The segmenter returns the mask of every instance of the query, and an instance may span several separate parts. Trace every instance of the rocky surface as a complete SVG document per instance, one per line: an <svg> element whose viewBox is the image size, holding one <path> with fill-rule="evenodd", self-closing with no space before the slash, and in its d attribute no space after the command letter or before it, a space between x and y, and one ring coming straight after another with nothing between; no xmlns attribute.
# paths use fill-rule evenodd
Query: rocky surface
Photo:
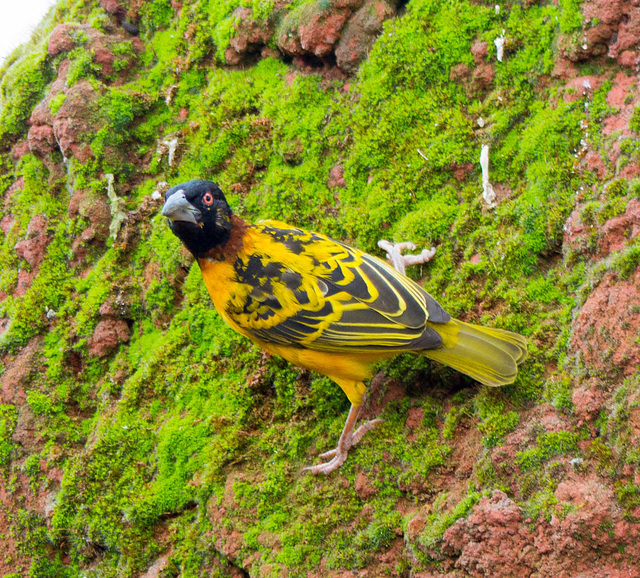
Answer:
<svg viewBox="0 0 640 578"><path fill-rule="evenodd" d="M254 18L252 8L240 7L233 13L234 25L234 34L225 53L225 61L232 66L252 61L256 55L280 57L293 57L302 66L310 61L315 67L320 65L331 66L336 64L343 71L351 74L355 73L382 30L382 24L396 14L396 4L385 0L332 0L328 2L323 0L304 4L300 7L290 8L287 1L276 3L276 8L267 19ZM270 48L274 41L277 49Z"/></svg>
<svg viewBox="0 0 640 578"><path fill-rule="evenodd" d="M640 361L640 349L637 342L640 319L640 269L631 278L623 280L617 278L615 274L607 274L595 289L591 292L574 323L572 342L574 348L584 361L589 370L595 373L613 371L628 375L634 373Z"/></svg>
<svg viewBox="0 0 640 578"><path fill-rule="evenodd" d="M468 576L638 577L640 520L640 98L638 92L640 8L631 0L493 5L379 0L325 0L221 3L104 0L66 5L0 71L0 528L0 571L9 576L293 576L450 578ZM337 385L261 353L225 326L213 310L197 269L157 214L168 186L195 176L219 181L235 210L248 219L275 218L320 231L376 254L380 238L437 247L435 259L409 273L458 318L522 332L530 341L530 356L513 385L491 390L426 360L403 356L382 366L370 385L362 417L386 420L354 449L342 469L324 479L300 473L336 442L348 406ZM498 199L495 209L482 200L481 146L490 144L490 178Z"/></svg>
<svg viewBox="0 0 640 578"><path fill-rule="evenodd" d="M563 56L574 62L584 61L596 57L605 56L615 60L621 65L633 70L638 64L637 39L640 28L640 13L636 4L633 0L595 0L586 4L583 12L584 16L582 34L576 32L571 36L566 36L560 40Z"/></svg>

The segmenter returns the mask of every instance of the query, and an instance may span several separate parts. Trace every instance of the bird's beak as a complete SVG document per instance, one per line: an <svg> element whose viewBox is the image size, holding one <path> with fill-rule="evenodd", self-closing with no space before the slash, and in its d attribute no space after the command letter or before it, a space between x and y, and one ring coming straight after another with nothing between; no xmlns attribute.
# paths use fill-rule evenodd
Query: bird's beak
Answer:
<svg viewBox="0 0 640 578"><path fill-rule="evenodd" d="M201 215L200 211L191 204L186 198L183 191L179 190L168 197L163 207L161 214L173 221L185 221L197 225L198 223L198 219Z"/></svg>

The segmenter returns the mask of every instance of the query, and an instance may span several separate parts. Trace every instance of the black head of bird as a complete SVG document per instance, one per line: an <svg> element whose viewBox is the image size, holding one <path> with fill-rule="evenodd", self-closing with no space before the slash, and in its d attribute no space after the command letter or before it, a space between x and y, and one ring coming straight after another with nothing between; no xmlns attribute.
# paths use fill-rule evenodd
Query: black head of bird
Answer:
<svg viewBox="0 0 640 578"><path fill-rule="evenodd" d="M173 232L197 258L205 255L212 249L224 244L228 240L232 226L231 220L232 212L223 193L215 183L204 180L193 180L173 187L166 192L162 215L169 219L169 225Z"/></svg>

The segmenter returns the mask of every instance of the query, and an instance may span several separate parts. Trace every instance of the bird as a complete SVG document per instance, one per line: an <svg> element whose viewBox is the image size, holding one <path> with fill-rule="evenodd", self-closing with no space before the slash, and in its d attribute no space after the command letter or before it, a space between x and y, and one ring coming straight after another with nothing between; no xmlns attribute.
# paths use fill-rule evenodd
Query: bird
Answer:
<svg viewBox="0 0 640 578"><path fill-rule="evenodd" d="M337 383L349 399L351 407L336 448L318 456L327 461L303 469L314 474L329 474L344 463L351 448L383 420L370 420L355 428L366 391L365 382L372 377L377 362L405 353L418 354L447 365L487 386L499 386L513 383L520 365L527 357L526 337L506 330L475 325L452 318L437 301L415 282L381 259L322 234L274 220L247 222L233 212L219 186L209 180L191 180L171 187L166 193L161 214L167 218L170 229L193 255L201 270L202 277L215 308L228 325L269 353L280 356L295 365L327 376Z"/></svg>

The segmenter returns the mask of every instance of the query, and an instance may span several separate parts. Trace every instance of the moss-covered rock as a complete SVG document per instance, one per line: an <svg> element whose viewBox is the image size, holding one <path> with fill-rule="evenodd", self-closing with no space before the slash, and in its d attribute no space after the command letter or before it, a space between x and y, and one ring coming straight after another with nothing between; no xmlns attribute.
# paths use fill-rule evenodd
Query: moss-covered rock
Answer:
<svg viewBox="0 0 640 578"><path fill-rule="evenodd" d="M0 572L24 576L195 576L494 575L608 572L634 565L640 553L640 465L637 361L640 357L639 151L637 79L628 70L637 59L634 12L626 2L446 2L206 0L184 1L60 0L28 45L16 51L0 71L0 529ZM349 404L336 383L264 355L224 324L213 308L197 268L158 214L167 186L194 177L218 181L236 212L250 220L270 217L315 229L376 254L381 237L437 249L433 261L407 272L458 318L524 333L531 354L514 385L490 390L428 360L402 356L384 364L372 382L363 414L386 421L358 445L342 468L325 479L302 474L301 469L336 442ZM496 206L485 203L479 155L486 145Z"/></svg>

